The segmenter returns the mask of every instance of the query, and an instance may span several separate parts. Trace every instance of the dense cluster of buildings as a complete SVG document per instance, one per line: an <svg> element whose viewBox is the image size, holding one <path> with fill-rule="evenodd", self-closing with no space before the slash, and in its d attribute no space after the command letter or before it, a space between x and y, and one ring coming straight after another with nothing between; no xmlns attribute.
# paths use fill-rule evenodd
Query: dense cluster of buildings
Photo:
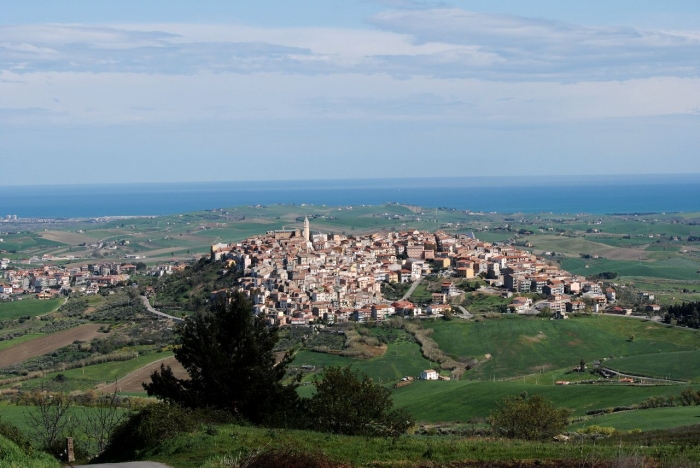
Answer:
<svg viewBox="0 0 700 468"><path fill-rule="evenodd" d="M0 299L6 300L19 295L35 295L40 299L50 299L70 290L93 294L98 293L101 286L111 286L128 280L135 267L134 265L124 265L116 263L107 263L93 264L70 268L47 265L39 266L35 268L13 268L8 259L3 259L0 265Z"/></svg>
<svg viewBox="0 0 700 468"><path fill-rule="evenodd" d="M447 309L450 296L459 294L455 282L480 276L495 287L506 289L503 294L536 292L548 298L533 304L531 297L514 297L511 307L515 313L530 312L534 305L541 309L547 307L562 317L568 311L584 309L589 304L602 303L614 298L614 291L602 291L600 283L587 281L549 264L532 254L512 246L482 242L467 235L455 235L440 231L433 233L422 231L389 232L383 231L368 235L350 236L339 234L311 234L309 223L306 218L303 230L272 231L237 243L212 245L211 258L237 268L242 272L238 287L252 298L256 314L264 314L277 325L303 325L322 320L332 323L354 320L360 322L371 320L381 321L392 315L417 316L442 314ZM445 277L454 277L443 282L441 290L432 294L432 303L423 309L407 300L389 301L382 296L382 283L402 283L414 281L436 269L445 272ZM213 295L226 292L216 290Z"/></svg>

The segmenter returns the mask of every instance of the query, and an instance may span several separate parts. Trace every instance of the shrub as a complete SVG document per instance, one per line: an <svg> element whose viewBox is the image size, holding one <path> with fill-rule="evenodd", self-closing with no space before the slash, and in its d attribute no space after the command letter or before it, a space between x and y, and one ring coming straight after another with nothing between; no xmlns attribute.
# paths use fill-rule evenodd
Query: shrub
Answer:
<svg viewBox="0 0 700 468"><path fill-rule="evenodd" d="M125 460L130 459L142 449L156 445L164 440L172 438L179 434L193 432L199 425L201 418L194 410L186 409L176 405L159 403L147 406L124 421L115 429L103 454L99 459L110 460Z"/></svg>
<svg viewBox="0 0 700 468"><path fill-rule="evenodd" d="M618 432L616 428L610 427L605 427L597 425L593 425L586 427L576 431L581 434L594 435L603 436L608 437L614 435Z"/></svg>
<svg viewBox="0 0 700 468"><path fill-rule="evenodd" d="M488 421L495 433L503 437L531 440L543 440L562 432L568 424L569 410L556 408L552 402L539 395L535 395L529 398L525 396L513 396L507 397L498 404L498 409L488 417Z"/></svg>
<svg viewBox="0 0 700 468"><path fill-rule="evenodd" d="M287 448L285 449L271 449L260 451L256 451L246 454L241 454L235 457L225 456L216 462L210 463L206 468L278 468L283 466L290 468L339 468L348 467L349 465L339 463L331 461L326 455L321 452L309 452L296 449Z"/></svg>
<svg viewBox="0 0 700 468"><path fill-rule="evenodd" d="M18 427L11 423L0 419L0 435L12 442L26 453L30 453L32 450L32 445L31 441Z"/></svg>
<svg viewBox="0 0 700 468"><path fill-rule="evenodd" d="M314 430L351 435L382 436L397 436L406 432L414 423L413 417L403 410L394 410L390 390L374 383L366 376L360 378L358 372L352 372L350 368L330 367L325 370L321 381L316 381L317 392L309 402L309 411Z"/></svg>

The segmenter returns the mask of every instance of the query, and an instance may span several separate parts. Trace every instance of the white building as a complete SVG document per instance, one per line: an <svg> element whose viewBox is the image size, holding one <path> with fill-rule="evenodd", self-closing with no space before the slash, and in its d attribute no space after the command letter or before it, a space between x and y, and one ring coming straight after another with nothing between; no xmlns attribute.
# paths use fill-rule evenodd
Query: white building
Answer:
<svg viewBox="0 0 700 468"><path fill-rule="evenodd" d="M429 369L431 370L425 370L421 373L420 378L422 380L438 380L438 374L435 370Z"/></svg>

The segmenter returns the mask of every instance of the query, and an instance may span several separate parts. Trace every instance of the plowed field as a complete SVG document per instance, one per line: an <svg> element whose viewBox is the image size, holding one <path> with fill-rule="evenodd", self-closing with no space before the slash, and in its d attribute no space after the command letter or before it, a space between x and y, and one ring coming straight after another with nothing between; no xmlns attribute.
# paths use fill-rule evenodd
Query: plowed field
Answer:
<svg viewBox="0 0 700 468"><path fill-rule="evenodd" d="M102 325L98 324L87 324L78 327L50 334L12 346L0 352L0 367L10 366L24 361L28 359L50 353L58 349L69 345L77 340L82 341L90 341L95 338L108 336L108 334L97 332Z"/></svg>
<svg viewBox="0 0 700 468"><path fill-rule="evenodd" d="M152 373L160 368L161 364L171 367L175 376L180 379L184 379L188 378L188 374L179 362L174 357L171 357L148 364L127 375L123 378L116 382L99 389L104 392L112 392L116 390L123 392L140 392L144 390L141 383L150 383L150 377Z"/></svg>

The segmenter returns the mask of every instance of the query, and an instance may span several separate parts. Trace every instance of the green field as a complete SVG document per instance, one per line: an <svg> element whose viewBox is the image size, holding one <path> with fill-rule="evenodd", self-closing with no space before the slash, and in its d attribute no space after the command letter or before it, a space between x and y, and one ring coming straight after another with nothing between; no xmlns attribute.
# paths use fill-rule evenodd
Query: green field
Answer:
<svg viewBox="0 0 700 468"><path fill-rule="evenodd" d="M562 268L573 273L583 275L594 275L608 271L616 272L621 276L641 276L651 278L662 278L680 280L700 280L700 276L697 272L700 268L700 262L686 258L676 257L663 260L653 261L611 260L603 258L597 259L565 258L561 263Z"/></svg>
<svg viewBox="0 0 700 468"><path fill-rule="evenodd" d="M34 411L33 406L20 406L3 403L0 406L0 412L3 421L9 422L17 426L25 432L30 428L27 423L26 416L27 412ZM78 421L82 421L86 412L91 412L95 409L88 407L82 407L73 406L69 410L71 417L76 419Z"/></svg>
<svg viewBox="0 0 700 468"><path fill-rule="evenodd" d="M10 320L25 316L34 316L46 314L58 308L64 301L63 299L40 300L34 299L25 299L21 301L0 302L0 321L5 320Z"/></svg>
<svg viewBox="0 0 700 468"><path fill-rule="evenodd" d="M463 357L473 357L480 361L480 365L464 374L466 379L504 378L576 366L582 358L588 362L612 356L617 357L691 350L700 347L700 337L696 331L668 327L654 322L614 317L598 317L586 316L559 321L513 316L506 316L498 320L487 320L482 322L440 321L424 325L434 330L433 338L444 352L456 359ZM491 359L485 358L486 354L491 354ZM629 341L633 334L635 340Z"/></svg>
<svg viewBox="0 0 700 468"><path fill-rule="evenodd" d="M56 391L73 391L80 390L84 391L93 388L102 383L109 384L146 365L158 360L173 356L172 352L147 354L127 361L117 361L99 364L48 374L43 378L29 380L23 383L22 388L26 390L45 387L49 387ZM56 378L61 373L64 378L60 384L56 382Z"/></svg>
<svg viewBox="0 0 700 468"><path fill-rule="evenodd" d="M604 415L571 425L570 429L574 430L593 425L608 427L613 427L619 430L625 430L640 429L643 431L665 429L700 424L700 406L679 406L677 407L659 408L631 411L626 411Z"/></svg>
<svg viewBox="0 0 700 468"><path fill-rule="evenodd" d="M319 367L334 366L345 366L349 365L363 373L378 381L395 381L405 376L418 376L424 370L433 367L429 361L422 357L419 347L416 343L407 341L398 341L390 344L388 349L384 355L371 359L355 359L329 354L306 351L297 352L294 362L294 366L311 365Z"/></svg>
<svg viewBox="0 0 700 468"><path fill-rule="evenodd" d="M666 353L628 357L609 361L605 363L606 366L624 373L643 376L700 382L700 351L681 351Z"/></svg>
<svg viewBox="0 0 700 468"><path fill-rule="evenodd" d="M649 397L659 395L678 395L683 387L677 386L663 386L647 387L616 385L580 385L556 386L548 382L544 385L525 384L514 382L421 381L417 381L410 385L394 390L393 397L396 406L408 408L418 421L431 422L466 422L473 417L487 417L496 407L496 402L510 395L519 395L525 391L530 395L539 394L551 400L558 406L573 410L575 416L583 416L587 410L641 403Z"/></svg>
<svg viewBox="0 0 700 468"><path fill-rule="evenodd" d="M43 334L39 333L30 333L10 340L6 340L0 341L0 351L1 351L15 345L43 336Z"/></svg>
<svg viewBox="0 0 700 468"><path fill-rule="evenodd" d="M662 461L666 464L652 465L669 467L692 466L700 457L700 449L694 444L682 446L682 451L667 440L653 441L643 444L620 441L559 444L548 442L531 442L485 438L443 437L404 437L400 438L354 437L326 434L309 431L279 430L231 425L223 425L208 433L203 429L193 433L183 434L172 440L166 440L142 453L143 459L161 462L176 468L209 468L229 466L246 454L260 450L285 449L307 454L322 452L331 460L357 466L401 466L406 467L427 466L490 466L489 461L500 460L499 466L557 466L557 460L573 460L565 466L643 466L638 463L641 456L647 461ZM306 464L302 466L329 466ZM472 461L467 465L459 462ZM607 460L609 464L598 463Z"/></svg>

